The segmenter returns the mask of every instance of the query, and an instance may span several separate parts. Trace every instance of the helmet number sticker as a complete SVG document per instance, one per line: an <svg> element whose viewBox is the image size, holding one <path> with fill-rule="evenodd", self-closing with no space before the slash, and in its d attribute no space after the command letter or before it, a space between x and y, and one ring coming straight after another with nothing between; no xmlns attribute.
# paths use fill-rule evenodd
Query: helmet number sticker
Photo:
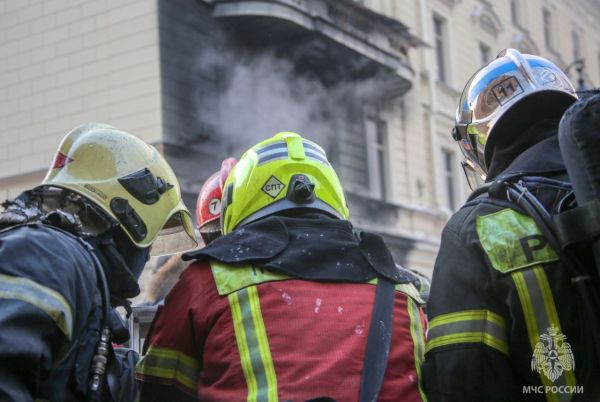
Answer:
<svg viewBox="0 0 600 402"><path fill-rule="evenodd" d="M274 199L275 198L284 190L286 186L283 183L273 176L272 175L262 187L262 191Z"/></svg>
<svg viewBox="0 0 600 402"><path fill-rule="evenodd" d="M505 79L499 83L492 87L492 91L497 100L500 105L504 105L506 103L514 97L524 92L519 82L515 77L512 76Z"/></svg>
<svg viewBox="0 0 600 402"><path fill-rule="evenodd" d="M218 215L220 214L221 206L221 200L218 198L214 198L212 199L211 199L208 205L208 209L210 214L213 215Z"/></svg>

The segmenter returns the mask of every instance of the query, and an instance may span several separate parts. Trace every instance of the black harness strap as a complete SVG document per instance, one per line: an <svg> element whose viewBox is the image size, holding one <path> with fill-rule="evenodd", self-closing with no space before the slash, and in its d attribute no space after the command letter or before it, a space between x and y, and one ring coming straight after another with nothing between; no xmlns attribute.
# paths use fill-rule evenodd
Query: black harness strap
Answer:
<svg viewBox="0 0 600 402"><path fill-rule="evenodd" d="M362 376L361 375L360 393L359 402L371 402L377 400L384 377L387 366L392 334L393 312L395 286L393 282L383 276L379 276L374 304L372 312L369 332L365 352Z"/></svg>

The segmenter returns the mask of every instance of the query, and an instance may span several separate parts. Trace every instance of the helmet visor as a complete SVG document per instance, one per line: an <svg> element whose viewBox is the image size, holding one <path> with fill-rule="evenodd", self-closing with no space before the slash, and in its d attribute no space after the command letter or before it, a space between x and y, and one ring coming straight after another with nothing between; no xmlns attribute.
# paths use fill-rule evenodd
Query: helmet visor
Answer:
<svg viewBox="0 0 600 402"><path fill-rule="evenodd" d="M461 164L464 173L468 184L470 189L473 191L479 187L484 183L486 178L485 174L475 167L473 163L467 159L463 161L462 160Z"/></svg>
<svg viewBox="0 0 600 402"><path fill-rule="evenodd" d="M197 247L191 218L186 211L178 211L170 217L159 233L151 248L151 256L158 256L178 253L187 251Z"/></svg>

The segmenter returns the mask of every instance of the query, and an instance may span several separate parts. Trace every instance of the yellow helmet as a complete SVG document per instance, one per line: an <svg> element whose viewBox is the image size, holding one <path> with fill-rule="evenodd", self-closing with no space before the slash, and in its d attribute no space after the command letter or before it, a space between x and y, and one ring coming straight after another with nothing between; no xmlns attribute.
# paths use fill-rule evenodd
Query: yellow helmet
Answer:
<svg viewBox="0 0 600 402"><path fill-rule="evenodd" d="M341 184L336 173L327 160L324 150L317 144L291 132L282 132L257 144L244 153L225 183L222 201L222 226L223 234L229 233L235 228L279 211L299 208L320 210L340 219L348 219L349 214Z"/></svg>
<svg viewBox="0 0 600 402"><path fill-rule="evenodd" d="M75 128L64 137L58 148L54 161L41 185L67 189L81 195L104 211L114 224L120 226L135 245L142 249L153 245L152 254L157 255L172 253L191 249L197 245L190 214L182 201L178 181L168 163L156 149L134 136L108 125L96 123L88 123Z"/></svg>

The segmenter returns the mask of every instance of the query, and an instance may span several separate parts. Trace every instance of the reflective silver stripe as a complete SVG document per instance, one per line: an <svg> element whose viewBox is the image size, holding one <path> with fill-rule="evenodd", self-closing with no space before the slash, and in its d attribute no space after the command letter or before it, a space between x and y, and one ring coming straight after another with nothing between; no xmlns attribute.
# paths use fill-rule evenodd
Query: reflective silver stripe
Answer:
<svg viewBox="0 0 600 402"><path fill-rule="evenodd" d="M286 151L276 152L273 153L268 155L262 156L259 157L258 162L259 165L272 161L282 159L286 159L288 158L288 154L287 149Z"/></svg>
<svg viewBox="0 0 600 402"><path fill-rule="evenodd" d="M8 299L19 300L35 306L45 312L55 321L57 326L65 335L70 342L72 338L73 324L72 311L70 306L63 296L53 289L43 286L32 280L3 274L0 274L0 299Z"/></svg>
<svg viewBox="0 0 600 402"><path fill-rule="evenodd" d="M270 152L272 153L275 150L283 150L287 151L287 143L284 141L280 141L265 146L255 151L257 155L261 156L266 154Z"/></svg>
<svg viewBox="0 0 600 402"><path fill-rule="evenodd" d="M311 152L320 156L324 159L327 159L326 153L321 149L316 146L305 141L303 141L303 145L305 150L305 152Z"/></svg>
<svg viewBox="0 0 600 402"><path fill-rule="evenodd" d="M258 165L268 162L280 159L286 159L288 156L288 152L287 143L284 141L280 141L265 146L255 151L258 157Z"/></svg>
<svg viewBox="0 0 600 402"><path fill-rule="evenodd" d="M307 158L316 160L327 165L329 165L329 164L328 160L319 154L312 153L311 151L306 150L305 153Z"/></svg>

